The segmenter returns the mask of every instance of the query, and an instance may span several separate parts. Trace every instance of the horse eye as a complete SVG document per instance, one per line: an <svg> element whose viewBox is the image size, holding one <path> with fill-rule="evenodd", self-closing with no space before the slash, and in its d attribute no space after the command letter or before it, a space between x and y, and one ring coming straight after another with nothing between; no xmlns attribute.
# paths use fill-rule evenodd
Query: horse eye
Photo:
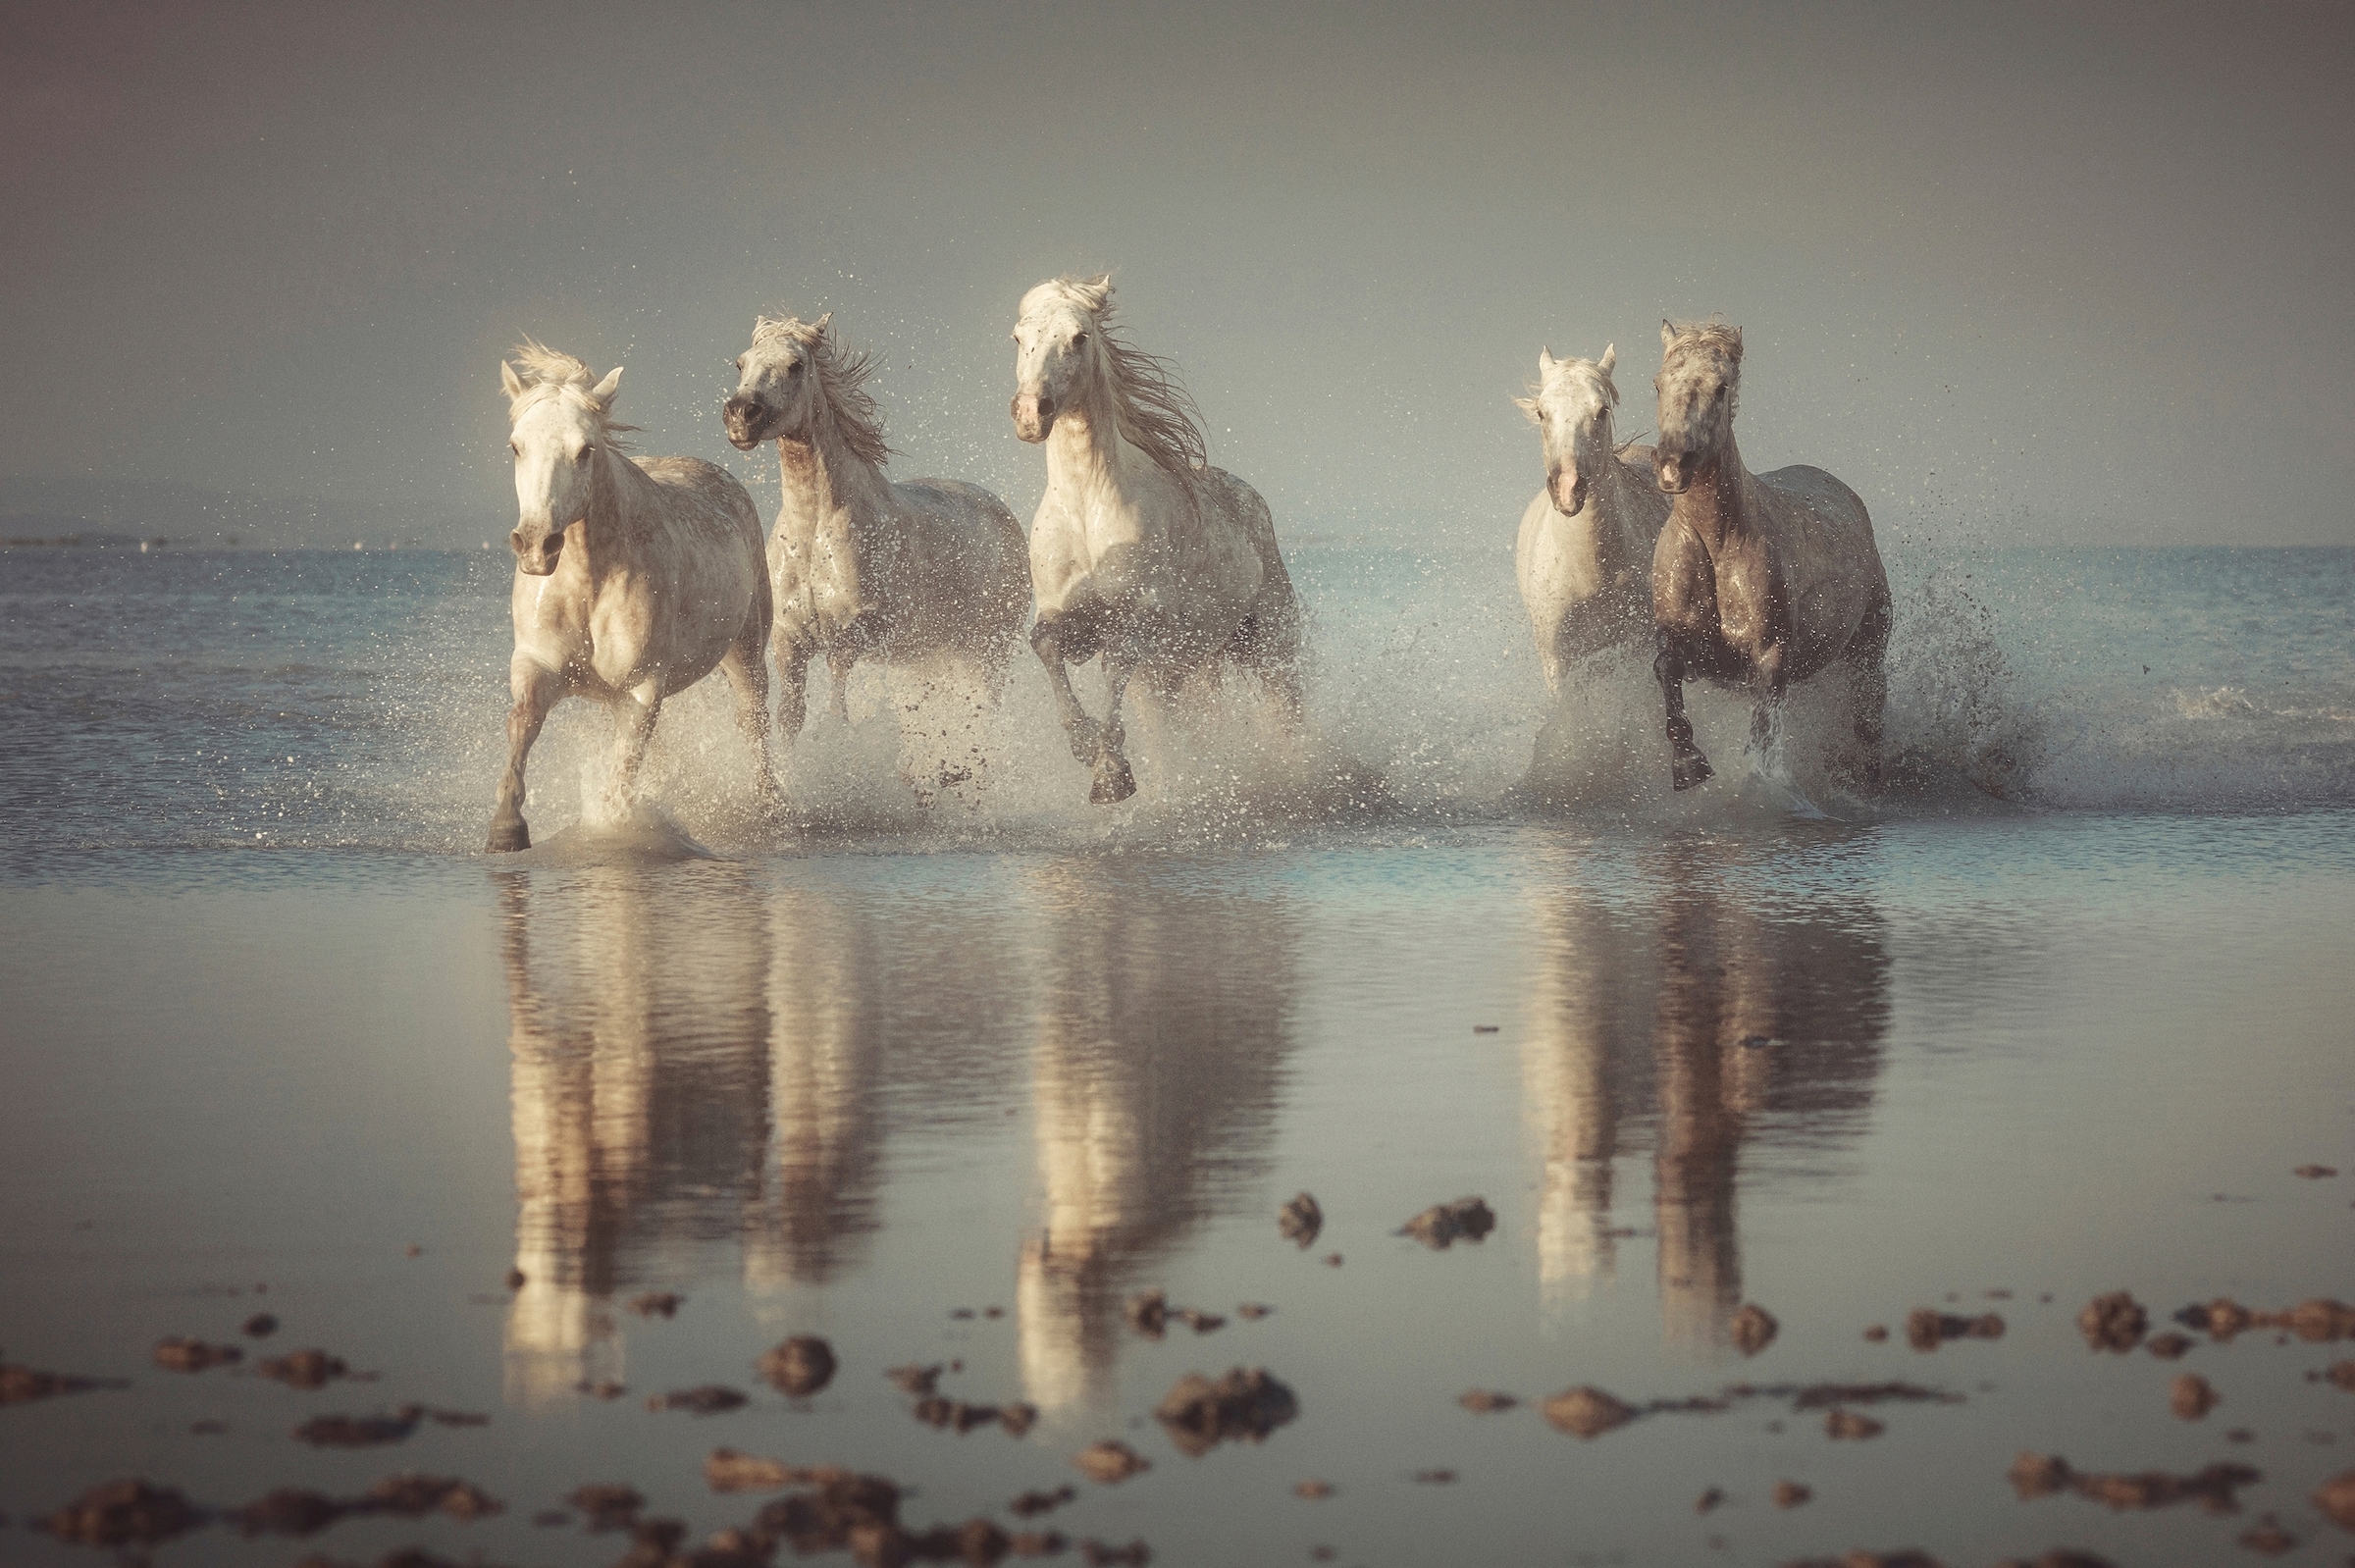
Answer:
<svg viewBox="0 0 2355 1568"><path fill-rule="evenodd" d="M1088 336L1084 331L1074 335L1072 340L1072 347L1076 348L1086 344Z"/></svg>

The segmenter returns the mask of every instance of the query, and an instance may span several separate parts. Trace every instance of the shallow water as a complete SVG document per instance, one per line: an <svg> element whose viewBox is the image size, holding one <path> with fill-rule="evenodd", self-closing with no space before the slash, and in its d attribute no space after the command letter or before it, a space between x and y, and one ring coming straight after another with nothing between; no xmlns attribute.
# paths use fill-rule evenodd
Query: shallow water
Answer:
<svg viewBox="0 0 2355 1568"><path fill-rule="evenodd" d="M765 1500L710 1493L700 1467L714 1446L894 1476L910 1526L957 1522L1068 1481L1080 1498L1036 1524L1190 1562L1728 1561L1920 1546L1955 1565L2076 1544L2122 1563L2213 1563L2266 1511L2326 1562L2350 1542L2306 1498L2355 1462L2355 1395L2307 1376L2355 1350L2252 1333L2168 1362L2088 1351L2073 1319L2094 1293L2128 1288L2153 1316L2226 1294L2264 1309L2355 1292L2350 666L2344 552L1953 557L1903 566L1924 612L1891 721L1922 783L1879 811L1799 822L1740 777L1739 708L1719 705L1723 791L1544 819L1511 804L1546 710L1496 561L1301 550L1321 656L1311 695L1330 754L1270 759L1209 718L1119 812L1090 811L1024 668L996 726L990 791L923 812L892 797L896 755L880 681L853 691L862 726L813 730L794 759L809 829L763 837L733 810L720 706L679 704L649 813L621 836L572 826L598 794L595 726L551 724L526 861L474 858L492 779L500 575L469 557L0 557L10 834L1 878L0 1358L129 1385L0 1410L0 1561L77 1561L27 1523L100 1481L137 1473L224 1508L289 1485L348 1495L400 1469L468 1477L508 1503L493 1520L346 1520L307 1543L211 1525L156 1550L163 1563L368 1561L402 1543L494 1562L609 1563L627 1541L530 1523L584 1482L628 1481L700 1539ZM1577 1439L1532 1406L1580 1384L1639 1405L1723 1390L1899 1380L1962 1397L1870 1406L1886 1433L1850 1442L1771 1393ZM2022 1448L2101 1472L2250 1465L2239 1516L2016 1497L2004 1475ZM1297 1418L1189 1459L1150 1415L1181 1374L1264 1366L1295 1393ZM164 1334L228 1341L257 1309L283 1321L247 1357L319 1344L380 1378L302 1392L232 1368L180 1376L148 1362ZM883 1369L956 1358L943 1393L1039 1408L1026 1437L921 1426ZM298 1421L414 1403L491 1416L359 1452L293 1441ZM789 1333L825 1335L841 1369L806 1401L765 1388L751 1363ZM1393 1232L1418 1209L1478 1192L1498 1228L1439 1253ZM1148 1339L1122 1322L1123 1299L1151 1286L1229 1321ZM1334 815L1312 783L1337 758L1382 772L1387 805ZM1906 1314L1999 1312L2004 1336L1909 1349ZM1085 1481L1070 1456L1117 1435L1154 1466L1118 1487ZM716 1382L754 1396L727 1414L650 1412L646 1396ZM1581 736L1648 715L1641 685L1574 707ZM1306 1250L1277 1234L1277 1206L1307 1188L1327 1222ZM2168 1413L2170 1379L2204 1373L2224 1402L2197 1423ZM1744 1301L1782 1326L1754 1358L1728 1342ZM626 1310L653 1288L687 1297L669 1321ZM1476 1386L1525 1401L1490 1415L1454 1402Z"/></svg>

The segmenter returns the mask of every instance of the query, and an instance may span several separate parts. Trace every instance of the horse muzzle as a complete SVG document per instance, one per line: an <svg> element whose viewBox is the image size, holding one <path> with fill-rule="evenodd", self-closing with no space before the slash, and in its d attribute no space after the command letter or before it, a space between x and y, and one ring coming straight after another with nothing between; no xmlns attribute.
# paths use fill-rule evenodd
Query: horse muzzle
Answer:
<svg viewBox="0 0 2355 1568"><path fill-rule="evenodd" d="M722 411L724 433L731 445L741 451L750 451L766 438L771 416L768 409L757 398L738 393L725 400Z"/></svg>
<svg viewBox="0 0 2355 1568"><path fill-rule="evenodd" d="M550 576L556 570L564 540L563 531L551 529L540 532L535 536L520 526L510 534L510 545L515 554L518 570L527 575Z"/></svg>
<svg viewBox="0 0 2355 1568"><path fill-rule="evenodd" d="M1586 504L1588 488L1584 477L1564 470L1548 476L1547 488L1555 509L1564 516L1575 516Z"/></svg>
<svg viewBox="0 0 2355 1568"><path fill-rule="evenodd" d="M1051 431L1057 408L1052 395L1025 392L1016 395L1010 409L1019 439L1030 444L1044 443Z"/></svg>
<svg viewBox="0 0 2355 1568"><path fill-rule="evenodd" d="M1690 461L1685 456L1655 455L1655 481L1657 489L1663 494L1671 496L1683 495L1689 489L1693 478Z"/></svg>

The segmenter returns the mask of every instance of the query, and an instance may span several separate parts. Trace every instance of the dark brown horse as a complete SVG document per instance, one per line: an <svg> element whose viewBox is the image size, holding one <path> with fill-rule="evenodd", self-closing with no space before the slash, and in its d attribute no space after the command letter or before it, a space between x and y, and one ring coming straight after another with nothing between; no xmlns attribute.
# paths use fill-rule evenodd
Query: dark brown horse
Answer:
<svg viewBox="0 0 2355 1568"><path fill-rule="evenodd" d="M1886 686L1883 659L1891 624L1891 595L1866 509L1857 494L1824 470L1798 465L1755 476L1744 467L1732 434L1743 347L1741 330L1714 321L1679 327L1663 321L1655 458L1658 489L1676 498L1652 557L1653 615L1658 646L1654 668L1664 697L1674 788L1681 791L1704 782L1714 771L1694 741L1681 688L1690 674L1753 693L1752 748L1761 751L1771 740L1787 688L1838 666L1851 685L1856 755L1834 770L1865 793L1878 792Z"/></svg>

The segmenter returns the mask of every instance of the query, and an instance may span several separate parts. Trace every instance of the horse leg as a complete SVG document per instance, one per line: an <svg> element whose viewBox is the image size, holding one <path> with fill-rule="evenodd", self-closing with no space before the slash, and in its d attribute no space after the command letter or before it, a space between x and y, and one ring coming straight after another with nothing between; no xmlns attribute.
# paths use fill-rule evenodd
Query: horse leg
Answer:
<svg viewBox="0 0 2355 1568"><path fill-rule="evenodd" d="M1672 748L1672 786L1677 792L1698 786L1712 776L1714 770L1693 740L1693 727L1685 711L1683 689L1687 665L1670 633L1663 629L1659 634L1653 673L1662 690L1666 715L1665 731Z"/></svg>
<svg viewBox="0 0 2355 1568"><path fill-rule="evenodd" d="M1103 656L1110 693L1107 717L1099 732L1099 749L1094 759L1090 804L1111 805L1127 799L1136 793L1131 769L1122 750L1125 739L1119 708L1135 666L1134 661L1108 649Z"/></svg>
<svg viewBox="0 0 2355 1568"><path fill-rule="evenodd" d="M1753 759L1766 758L1776 737L1787 692L1784 676L1784 648L1778 643L1761 651L1755 657L1751 685L1759 695L1753 711L1750 744Z"/></svg>
<svg viewBox="0 0 2355 1568"><path fill-rule="evenodd" d="M805 722L807 706L807 685L810 651L805 645L780 643L775 646L779 699L776 724L783 738L789 741L797 737Z"/></svg>
<svg viewBox="0 0 2355 1568"><path fill-rule="evenodd" d="M739 729L756 748L756 793L764 807L774 803L779 791L770 765L767 669L759 630L764 629L765 620L753 622L753 629L723 655L720 666L737 698Z"/></svg>
<svg viewBox="0 0 2355 1568"><path fill-rule="evenodd" d="M840 650L829 652L827 660L830 680L830 709L835 719L847 726L850 721L847 703L847 691L850 673L858 657L856 651Z"/></svg>
<svg viewBox="0 0 2355 1568"><path fill-rule="evenodd" d="M563 681L556 672L518 659L511 667L512 704L507 722L509 758L497 788L497 802L486 844L486 853L518 851L530 848L530 834L521 810L525 795L525 762L550 709L563 694Z"/></svg>
<svg viewBox="0 0 2355 1568"><path fill-rule="evenodd" d="M1084 763L1093 763L1101 749L1100 726L1086 714L1070 683L1062 622L1042 618L1032 631L1031 641L1033 650L1045 668L1057 709L1074 759Z"/></svg>
<svg viewBox="0 0 2355 1568"><path fill-rule="evenodd" d="M624 800L631 797L661 707L662 696L660 679L656 676L616 697L618 787Z"/></svg>

